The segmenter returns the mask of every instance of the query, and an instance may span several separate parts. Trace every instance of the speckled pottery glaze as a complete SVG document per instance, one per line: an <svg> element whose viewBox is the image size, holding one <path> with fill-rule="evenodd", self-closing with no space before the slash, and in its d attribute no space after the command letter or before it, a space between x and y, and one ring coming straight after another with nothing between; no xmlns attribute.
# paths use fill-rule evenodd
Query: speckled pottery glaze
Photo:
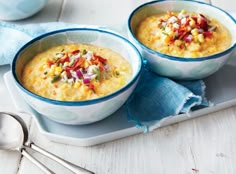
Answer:
<svg viewBox="0 0 236 174"><path fill-rule="evenodd" d="M133 10L129 17L128 22L128 36L130 40L139 50L143 57L147 60L147 64L150 69L160 75L166 76L175 79L182 79L186 80L201 79L211 75L221 68L228 60L233 52L235 51L236 43L236 23L235 19L223 10L217 7L205 3L194 1L164 1L154 1L146 3L140 6ZM173 56L169 56L150 49L137 40L134 34L135 30L140 22L142 20L146 17L155 14L160 13L164 13L167 11L180 11L184 9L188 11L192 11L205 14L212 17L216 19L223 24L228 28L232 36L232 43L230 47L224 51L213 55L199 58L181 58Z"/></svg>
<svg viewBox="0 0 236 174"><path fill-rule="evenodd" d="M13 77L20 92L31 107L44 116L48 117L50 119L60 123L72 125L78 125L89 124L105 118L113 113L121 107L125 102L133 91L139 79L142 67L142 59L140 54L134 45L126 39L112 32L98 28L73 28L71 29L59 30L42 35L30 41L21 48L16 55L12 63L12 71ZM123 56L132 66L133 74L132 79L123 87L119 90L111 94L101 98L83 101L75 101L71 102L52 100L34 94L23 87L20 82L22 70L26 63L37 54L55 46L69 43L88 43L104 47L109 48Z"/></svg>
<svg viewBox="0 0 236 174"><path fill-rule="evenodd" d="M0 19L3 20L10 21L23 19L31 16L38 12L47 4L48 0L0 0Z"/></svg>

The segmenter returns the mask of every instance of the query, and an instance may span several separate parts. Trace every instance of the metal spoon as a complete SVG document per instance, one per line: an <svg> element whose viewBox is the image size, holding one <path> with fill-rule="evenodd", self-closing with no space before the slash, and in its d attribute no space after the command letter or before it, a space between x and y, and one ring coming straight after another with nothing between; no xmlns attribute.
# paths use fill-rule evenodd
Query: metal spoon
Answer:
<svg viewBox="0 0 236 174"><path fill-rule="evenodd" d="M49 152L37 146L32 142L28 140L28 136L29 136L27 127L24 122L19 116L12 113L4 112L0 112L0 149L5 150L17 150L28 159L36 165L47 174L54 174L54 172L53 172L40 162L33 157L26 151L25 147L28 147L48 157L62 165L76 174L94 174L94 173L86 169L82 168L67 161Z"/></svg>

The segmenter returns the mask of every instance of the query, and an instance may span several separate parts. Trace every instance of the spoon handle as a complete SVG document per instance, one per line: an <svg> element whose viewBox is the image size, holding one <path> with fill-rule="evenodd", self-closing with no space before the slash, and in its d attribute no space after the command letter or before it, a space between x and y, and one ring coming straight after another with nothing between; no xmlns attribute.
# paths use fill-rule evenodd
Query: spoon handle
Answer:
<svg viewBox="0 0 236 174"><path fill-rule="evenodd" d="M53 172L40 162L33 157L24 149L22 149L21 152L22 155L24 156L38 167L46 174L56 174Z"/></svg>
<svg viewBox="0 0 236 174"><path fill-rule="evenodd" d="M27 145L30 147L34 150L48 157L62 165L76 174L96 174L84 168L78 166L67 161L66 161L63 159L41 148L34 144L34 143L31 142Z"/></svg>

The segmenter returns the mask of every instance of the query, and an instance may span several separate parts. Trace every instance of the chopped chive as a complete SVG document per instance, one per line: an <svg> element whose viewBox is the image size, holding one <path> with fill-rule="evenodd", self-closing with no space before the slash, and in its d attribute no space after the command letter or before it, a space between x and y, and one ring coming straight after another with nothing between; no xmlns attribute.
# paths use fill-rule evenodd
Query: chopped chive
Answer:
<svg viewBox="0 0 236 174"><path fill-rule="evenodd" d="M162 32L162 34L169 36L166 32Z"/></svg>
<svg viewBox="0 0 236 174"><path fill-rule="evenodd" d="M59 80L60 79L60 75L57 75L52 78L51 83L53 83Z"/></svg>
<svg viewBox="0 0 236 174"><path fill-rule="evenodd" d="M82 53L83 55L87 54L87 50L84 49Z"/></svg>

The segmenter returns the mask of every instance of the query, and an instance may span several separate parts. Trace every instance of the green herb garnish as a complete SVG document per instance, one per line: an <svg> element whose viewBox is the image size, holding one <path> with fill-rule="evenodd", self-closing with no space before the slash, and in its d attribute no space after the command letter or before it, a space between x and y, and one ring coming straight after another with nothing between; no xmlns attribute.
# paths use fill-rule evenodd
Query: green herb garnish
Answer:
<svg viewBox="0 0 236 174"><path fill-rule="evenodd" d="M53 83L59 80L60 79L60 75L57 75L52 78L51 83Z"/></svg>

